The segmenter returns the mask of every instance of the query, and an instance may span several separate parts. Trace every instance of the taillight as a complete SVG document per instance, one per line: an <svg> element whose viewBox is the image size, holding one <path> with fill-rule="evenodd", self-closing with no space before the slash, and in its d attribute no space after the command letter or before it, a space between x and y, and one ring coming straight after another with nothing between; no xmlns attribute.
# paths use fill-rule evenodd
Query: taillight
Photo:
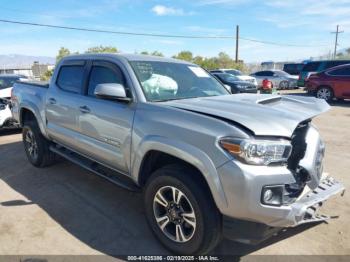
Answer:
<svg viewBox="0 0 350 262"><path fill-rule="evenodd" d="M298 79L298 80L302 80L302 77L300 73Z"/></svg>

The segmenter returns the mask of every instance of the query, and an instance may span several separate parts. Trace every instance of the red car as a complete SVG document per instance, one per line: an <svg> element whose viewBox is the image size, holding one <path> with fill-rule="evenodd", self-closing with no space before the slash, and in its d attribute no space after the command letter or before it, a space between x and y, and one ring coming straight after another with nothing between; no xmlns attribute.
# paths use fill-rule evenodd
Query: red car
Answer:
<svg viewBox="0 0 350 262"><path fill-rule="evenodd" d="M306 81L305 89L310 93L314 94L317 98L324 99L329 102L334 98L341 99L350 99L350 64L344 64L346 65L337 66L316 74L312 74Z"/></svg>

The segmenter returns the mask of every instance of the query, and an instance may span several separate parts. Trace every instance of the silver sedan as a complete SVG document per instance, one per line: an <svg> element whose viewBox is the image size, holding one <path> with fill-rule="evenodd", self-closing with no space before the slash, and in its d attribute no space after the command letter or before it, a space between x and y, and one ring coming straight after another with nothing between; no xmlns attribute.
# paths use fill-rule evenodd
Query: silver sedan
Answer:
<svg viewBox="0 0 350 262"><path fill-rule="evenodd" d="M262 86L262 80L267 79L272 82L273 86L277 88L278 89L284 89L297 88L297 81L298 77L296 76L291 75L281 70L267 70L263 71L259 71L252 74L250 75L257 79L258 85L259 87Z"/></svg>

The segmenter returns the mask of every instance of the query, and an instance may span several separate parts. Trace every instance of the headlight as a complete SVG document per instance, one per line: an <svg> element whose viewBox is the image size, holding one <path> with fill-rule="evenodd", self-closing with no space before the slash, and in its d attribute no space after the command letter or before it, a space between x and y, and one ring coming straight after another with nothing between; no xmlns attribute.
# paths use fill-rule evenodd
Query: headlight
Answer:
<svg viewBox="0 0 350 262"><path fill-rule="evenodd" d="M292 146L289 141L281 139L275 140L266 140L244 139L243 140L237 139L225 138L219 141L221 147L236 158L241 161L249 164L256 165L268 165L271 163L286 163L290 155L292 150Z"/></svg>

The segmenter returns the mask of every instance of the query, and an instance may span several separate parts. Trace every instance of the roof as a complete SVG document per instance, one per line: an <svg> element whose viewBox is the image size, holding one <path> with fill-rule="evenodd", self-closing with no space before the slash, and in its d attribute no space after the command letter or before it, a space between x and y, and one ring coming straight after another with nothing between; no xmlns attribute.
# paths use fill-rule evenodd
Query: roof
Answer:
<svg viewBox="0 0 350 262"><path fill-rule="evenodd" d="M161 62L178 63L194 65L193 64L186 61L171 58L167 58L158 56L144 55L136 54L116 53L90 53L88 54L71 55L66 58L79 59L93 59L97 57L107 57L111 58L111 57L127 59L125 60L130 61L150 61Z"/></svg>
<svg viewBox="0 0 350 262"><path fill-rule="evenodd" d="M350 63L346 63L348 64L344 64L329 68L324 71L331 71L336 69L340 69L345 67L345 68L350 66Z"/></svg>

